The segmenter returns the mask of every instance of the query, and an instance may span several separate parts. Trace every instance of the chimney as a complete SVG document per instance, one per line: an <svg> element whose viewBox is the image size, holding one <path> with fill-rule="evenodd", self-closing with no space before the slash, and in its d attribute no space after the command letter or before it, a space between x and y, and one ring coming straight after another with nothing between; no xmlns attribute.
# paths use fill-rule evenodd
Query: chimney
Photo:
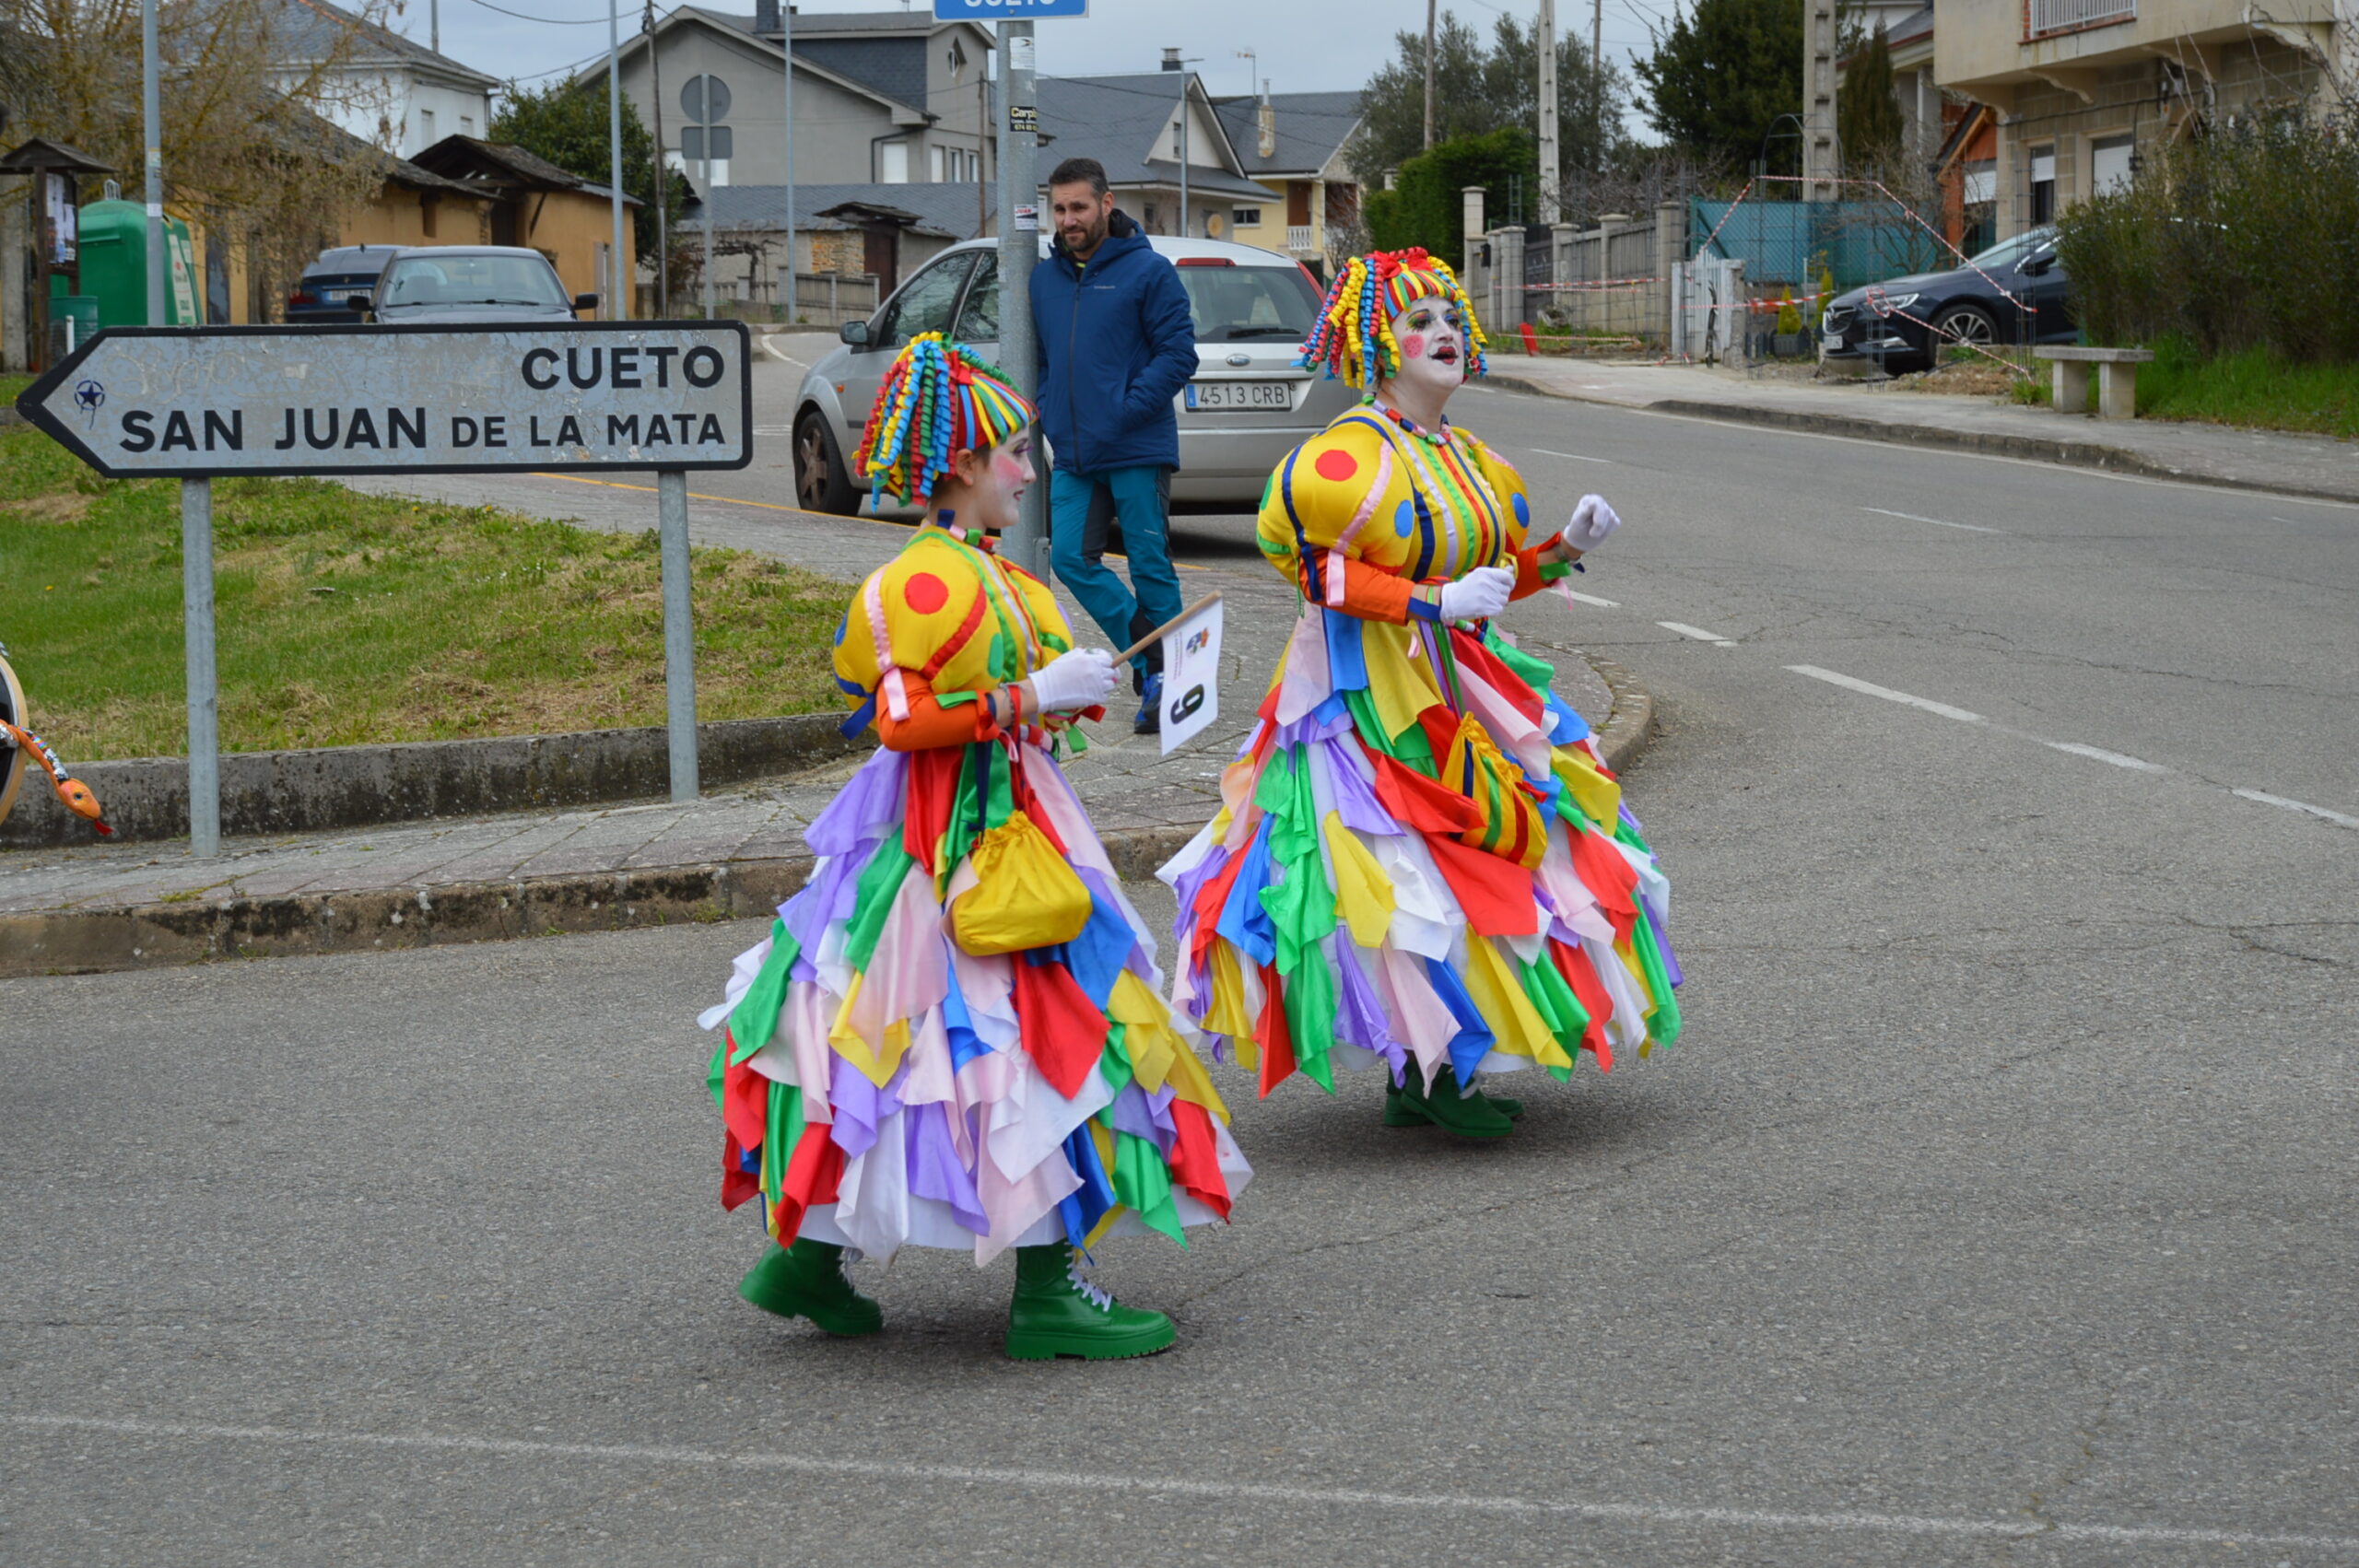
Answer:
<svg viewBox="0 0 2359 1568"><path fill-rule="evenodd" d="M781 34L782 29L780 12L780 0L757 0L756 6L754 31L757 37L774 38Z"/></svg>
<svg viewBox="0 0 2359 1568"><path fill-rule="evenodd" d="M1276 149L1276 120L1274 109L1268 95L1267 80L1264 78L1257 119L1257 152L1261 158L1267 159L1274 156Z"/></svg>
<svg viewBox="0 0 2359 1568"><path fill-rule="evenodd" d="M1165 72L1180 72L1183 69L1180 48L1175 46L1164 48L1161 70Z"/></svg>

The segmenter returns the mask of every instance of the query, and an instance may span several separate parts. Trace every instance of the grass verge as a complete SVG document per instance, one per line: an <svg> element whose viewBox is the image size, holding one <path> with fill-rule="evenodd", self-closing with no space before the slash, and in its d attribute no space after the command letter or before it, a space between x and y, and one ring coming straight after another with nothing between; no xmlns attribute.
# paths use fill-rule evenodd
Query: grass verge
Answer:
<svg viewBox="0 0 2359 1568"><path fill-rule="evenodd" d="M2207 421L2233 426L2359 438L2359 364L2294 364L2258 349L2204 360L2186 339L2166 338L2155 344L2155 360L2142 368L2137 384L2140 417Z"/></svg>
<svg viewBox="0 0 2359 1568"><path fill-rule="evenodd" d="M224 750L241 751L543 732L662 723L664 703L660 570L654 536L605 534L501 512L365 495L325 481L236 479L214 483L220 731ZM69 761L181 754L186 746L178 484L100 479L36 429L0 427L0 628L40 730ZM831 648L848 587L745 551L694 551L699 718L720 720L834 708Z"/></svg>

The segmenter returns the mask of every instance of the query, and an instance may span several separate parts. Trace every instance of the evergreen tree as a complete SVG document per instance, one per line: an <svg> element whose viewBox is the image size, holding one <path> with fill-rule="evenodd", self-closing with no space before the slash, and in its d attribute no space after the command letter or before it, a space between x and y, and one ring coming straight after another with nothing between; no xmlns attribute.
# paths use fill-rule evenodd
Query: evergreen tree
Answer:
<svg viewBox="0 0 2359 1568"><path fill-rule="evenodd" d="M587 91L568 82L556 82L528 90L511 83L488 128L488 141L520 146L582 179L611 186L608 103L603 86ZM639 261L652 263L657 242L654 200L653 139L627 97L621 109L625 193L643 204L635 216L635 252ZM679 234L686 197L685 183L675 171L665 182L668 222L675 241Z"/></svg>
<svg viewBox="0 0 2359 1568"><path fill-rule="evenodd" d="M1905 127L1895 93L1890 52L1884 27L1879 23L1862 48L1853 53L1848 69L1843 73L1837 95L1837 133L1839 147L1847 172L1857 173L1893 168L1901 154Z"/></svg>
<svg viewBox="0 0 2359 1568"><path fill-rule="evenodd" d="M1463 270L1462 193L1465 186L1483 186L1489 192L1488 218L1495 228L1508 221L1507 198L1511 181L1520 179L1526 201L1525 217L1532 216L1531 200L1537 171L1535 137L1522 126L1508 126L1479 136L1463 136L1438 144L1431 152L1415 156L1401 166L1397 187L1370 193L1363 208L1371 241L1378 249L1397 250L1418 245Z"/></svg>
<svg viewBox="0 0 2359 1568"><path fill-rule="evenodd" d="M1750 170L1778 114L1802 111L1803 12L1801 0L1694 0L1693 7L1675 16L1649 58L1635 62L1636 73L1647 90L1646 114L1655 128L1675 146L1734 169ZM1799 173L1799 141L1782 137L1767 148L1771 173Z"/></svg>

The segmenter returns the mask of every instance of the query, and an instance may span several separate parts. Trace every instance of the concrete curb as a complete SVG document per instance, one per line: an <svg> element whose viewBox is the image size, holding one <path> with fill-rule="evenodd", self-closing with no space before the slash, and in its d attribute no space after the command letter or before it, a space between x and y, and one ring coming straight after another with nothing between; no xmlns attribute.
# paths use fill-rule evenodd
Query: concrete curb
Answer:
<svg viewBox="0 0 2359 1568"><path fill-rule="evenodd" d="M2359 501L2359 482L2343 488L2222 474L2174 466L2123 448L2089 440L2039 438L1996 432L1966 431L1848 415L1681 399L1666 399L1642 404L1588 397L1494 367L1485 379L1486 384L1522 393L1643 413L1667 414L1755 427L1879 441L1885 443L2097 469L2134 476L2342 502Z"/></svg>
<svg viewBox="0 0 2359 1568"><path fill-rule="evenodd" d="M763 917L802 887L812 866L810 857L794 856L406 888L248 899L233 898L0 916L0 978L142 969L215 960L380 951ZM1617 663L1590 660L1614 700L1596 738L1608 766L1619 772L1635 758L1653 732L1653 698ZM1198 825L1172 825L1109 830L1102 838L1117 872L1127 881L1144 881L1195 836Z"/></svg>
<svg viewBox="0 0 2359 1568"><path fill-rule="evenodd" d="M222 829L230 836L299 834L410 821L663 797L669 790L668 735L663 728L635 728L552 734L224 755L221 760ZM819 713L698 725L698 774L707 785L737 783L805 767L862 749L841 734L839 714ZM158 757L88 763L74 771L98 796L120 843L187 837L187 759ZM25 790L0 830L0 848L68 847L90 842L90 831L44 790Z"/></svg>

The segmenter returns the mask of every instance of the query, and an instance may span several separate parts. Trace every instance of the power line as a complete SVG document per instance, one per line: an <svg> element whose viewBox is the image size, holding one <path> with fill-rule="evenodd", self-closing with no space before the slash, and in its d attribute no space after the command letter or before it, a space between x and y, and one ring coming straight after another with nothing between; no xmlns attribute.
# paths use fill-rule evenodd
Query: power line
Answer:
<svg viewBox="0 0 2359 1568"><path fill-rule="evenodd" d="M583 19L557 18L546 18L512 10L487 0L473 0L473 2L486 9L516 18L546 25L601 25L608 19L604 17Z"/></svg>

